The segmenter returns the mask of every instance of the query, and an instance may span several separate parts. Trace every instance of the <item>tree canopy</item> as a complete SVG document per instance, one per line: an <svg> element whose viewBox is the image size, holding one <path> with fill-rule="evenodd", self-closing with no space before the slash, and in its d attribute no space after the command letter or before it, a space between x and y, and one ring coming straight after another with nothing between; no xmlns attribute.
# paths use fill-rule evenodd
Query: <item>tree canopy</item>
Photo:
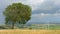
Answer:
<svg viewBox="0 0 60 34"><path fill-rule="evenodd" d="M6 24L10 22L12 22L12 25L13 27L16 22L20 24L24 24L28 22L31 18L31 11L32 11L30 6L22 4L23 3L14 3L8 6L7 7L3 13L5 16L5 22Z"/></svg>

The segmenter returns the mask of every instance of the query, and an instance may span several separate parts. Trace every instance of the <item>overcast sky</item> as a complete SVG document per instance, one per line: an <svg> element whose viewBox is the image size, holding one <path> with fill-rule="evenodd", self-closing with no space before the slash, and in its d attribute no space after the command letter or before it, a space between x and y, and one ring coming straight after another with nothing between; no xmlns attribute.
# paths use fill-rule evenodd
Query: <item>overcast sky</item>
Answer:
<svg viewBox="0 0 60 34"><path fill-rule="evenodd" d="M10 4L19 2L30 6L32 7L32 13L31 20L28 22L32 22L30 23L34 22L38 23L45 22L45 23L50 22L56 22L56 23L60 22L60 0L0 0L0 23L3 23L4 21L4 17L3 12L6 7Z"/></svg>

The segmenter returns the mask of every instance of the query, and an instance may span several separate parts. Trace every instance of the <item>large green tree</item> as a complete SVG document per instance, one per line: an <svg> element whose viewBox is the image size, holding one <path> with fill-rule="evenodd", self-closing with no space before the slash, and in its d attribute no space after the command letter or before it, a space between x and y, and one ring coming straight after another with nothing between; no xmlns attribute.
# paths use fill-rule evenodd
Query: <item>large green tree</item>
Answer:
<svg viewBox="0 0 60 34"><path fill-rule="evenodd" d="M6 24L10 22L12 22L12 29L14 29L14 25L16 22L20 24L26 24L31 18L31 11L32 11L30 6L22 4L23 3L14 3L8 6L7 7L3 13L5 16L5 22Z"/></svg>

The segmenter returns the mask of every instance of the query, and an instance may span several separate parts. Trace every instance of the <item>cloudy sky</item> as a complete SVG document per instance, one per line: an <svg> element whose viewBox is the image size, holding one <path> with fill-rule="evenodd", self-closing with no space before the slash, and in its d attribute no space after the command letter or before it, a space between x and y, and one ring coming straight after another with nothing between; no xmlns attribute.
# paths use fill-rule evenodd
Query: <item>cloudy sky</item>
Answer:
<svg viewBox="0 0 60 34"><path fill-rule="evenodd" d="M8 5L14 3L18 3L18 2L28 5L32 7L32 13L31 20L27 22L32 23L42 23L42 22L46 23L50 22L59 23L60 21L60 0L0 0L0 23L4 23L4 17L3 12Z"/></svg>

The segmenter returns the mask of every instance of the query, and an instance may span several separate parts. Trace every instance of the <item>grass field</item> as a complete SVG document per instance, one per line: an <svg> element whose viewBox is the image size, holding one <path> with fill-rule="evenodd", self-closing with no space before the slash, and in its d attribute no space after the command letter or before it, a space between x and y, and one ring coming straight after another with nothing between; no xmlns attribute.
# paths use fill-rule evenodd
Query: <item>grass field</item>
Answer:
<svg viewBox="0 0 60 34"><path fill-rule="evenodd" d="M49 24L51 25L45 24L36 24L29 26L26 28L14 29L1 29L5 27L6 26L1 27L3 26L0 26L1 30L0 28L0 34L60 34L60 24Z"/></svg>
<svg viewBox="0 0 60 34"><path fill-rule="evenodd" d="M13 30L0 30L0 34L60 34L60 30L23 30L19 29L15 29Z"/></svg>
<svg viewBox="0 0 60 34"><path fill-rule="evenodd" d="M60 24L33 24L29 26L27 25L21 26L19 25L20 26L15 26L15 29L27 29L38 30L60 30ZM2 25L1 24L0 29L11 29L11 27L9 25L8 27L4 25Z"/></svg>
<svg viewBox="0 0 60 34"><path fill-rule="evenodd" d="M42 30L40 29L45 30L43 29L48 30L60 30L60 24L32 24L30 27L33 29L39 29Z"/></svg>

